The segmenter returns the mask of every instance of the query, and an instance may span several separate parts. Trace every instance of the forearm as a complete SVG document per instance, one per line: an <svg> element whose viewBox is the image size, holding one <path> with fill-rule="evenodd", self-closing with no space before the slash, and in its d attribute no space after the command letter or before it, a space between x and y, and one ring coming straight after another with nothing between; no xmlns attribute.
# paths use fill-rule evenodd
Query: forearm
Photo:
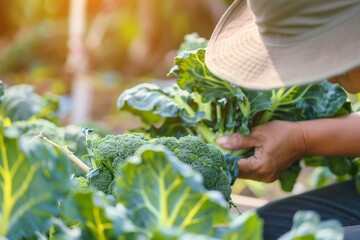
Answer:
<svg viewBox="0 0 360 240"><path fill-rule="evenodd" d="M304 140L306 147L306 155L311 156L321 155L322 156L360 156L360 113L354 113L349 115L336 118L314 120L299 122L298 124L300 125L303 132Z"/></svg>

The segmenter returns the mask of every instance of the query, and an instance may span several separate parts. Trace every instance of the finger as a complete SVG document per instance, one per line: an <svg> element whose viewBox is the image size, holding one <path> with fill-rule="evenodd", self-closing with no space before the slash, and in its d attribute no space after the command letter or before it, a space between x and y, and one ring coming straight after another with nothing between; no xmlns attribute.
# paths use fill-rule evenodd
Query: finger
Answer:
<svg viewBox="0 0 360 240"><path fill-rule="evenodd" d="M239 171L238 177L240 178L244 178L257 180L256 167L257 160L252 156L253 157L239 159L238 161Z"/></svg>
<svg viewBox="0 0 360 240"><path fill-rule="evenodd" d="M250 157L241 159L238 161L239 171L238 177L241 178L254 180L263 182L270 183L276 180L279 176L277 171L272 171L271 169L264 167L264 164L259 162L259 160L254 156Z"/></svg>
<svg viewBox="0 0 360 240"><path fill-rule="evenodd" d="M216 143L220 146L227 149L234 150L242 148L248 148L255 147L255 142L253 138L249 135L250 136L244 136L237 133L235 133L233 134L228 136L224 136L217 138Z"/></svg>

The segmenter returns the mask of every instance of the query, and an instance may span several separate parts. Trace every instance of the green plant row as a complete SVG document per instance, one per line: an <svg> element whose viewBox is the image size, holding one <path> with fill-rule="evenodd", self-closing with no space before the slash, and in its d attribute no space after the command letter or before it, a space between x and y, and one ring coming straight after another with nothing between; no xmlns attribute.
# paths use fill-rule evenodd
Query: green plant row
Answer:
<svg viewBox="0 0 360 240"><path fill-rule="evenodd" d="M0 239L66 239L70 240L91 239L231 239L257 240L262 238L262 221L257 215L255 210L236 216L230 214L228 202L222 193L216 190L210 191L205 188L202 174L193 169L191 165L181 162L175 152L162 145L144 144L135 153L126 158L121 166L116 169L117 173L113 183L113 194L108 195L94 187L80 188L76 180L82 176L86 179L92 178L87 174L95 170L92 157L108 153L101 149L89 146L87 131L82 132L79 127L69 126L62 127L39 117L38 113L49 105L43 105L44 98L36 94L31 95L38 99L32 106L36 111L24 117L17 109L27 105L26 101L15 102L19 104L5 104L12 101L0 80L0 108L3 112L0 116ZM290 232L286 233L281 239L315 239L323 237L327 239L342 239L343 233L341 226L337 221L321 222L319 217L314 212L299 212L294 219L294 225ZM74 165L80 162L82 167L80 172ZM101 167L107 166L108 156ZM85 155L80 161L76 155ZM13 110L19 113L15 119ZM95 136L99 141L108 137L100 138Z"/></svg>
<svg viewBox="0 0 360 240"><path fill-rule="evenodd" d="M0 160L0 205L0 238L5 239L67 239L71 240L86 239L169 239L262 239L262 221L254 210L235 217L229 214L228 203L219 191L208 191L204 188L201 175L177 159L175 155L162 146L146 145L136 154L127 160L119 171L113 187L115 194L106 196L103 192L93 188L81 189L70 179L71 170L69 161L60 157L57 149L43 142L39 137L21 144L16 138L7 137L4 133L6 129L1 121L0 142L1 155ZM341 239L342 229L338 222L321 222L315 213L307 213L312 215L304 221L304 217L296 217L294 223L300 230L294 229L281 239L296 239L300 236L305 237L313 237L327 235L332 239ZM307 223L311 220L311 226Z"/></svg>

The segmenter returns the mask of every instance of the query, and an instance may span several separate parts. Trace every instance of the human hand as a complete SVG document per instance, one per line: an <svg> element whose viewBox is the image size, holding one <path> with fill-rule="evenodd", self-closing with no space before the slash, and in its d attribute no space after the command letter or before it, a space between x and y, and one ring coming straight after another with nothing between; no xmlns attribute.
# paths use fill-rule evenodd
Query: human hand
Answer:
<svg viewBox="0 0 360 240"><path fill-rule="evenodd" d="M235 150L243 148L254 148L254 155L248 158L239 159L238 163L240 171L238 177L256 180L266 182L272 182L279 178L282 173L297 160L306 153L306 146L304 136L300 124L295 122L277 121L271 121L269 123L255 127L251 131L250 135L244 136L237 133L228 136L224 136L217 139L217 143L222 147L228 149Z"/></svg>

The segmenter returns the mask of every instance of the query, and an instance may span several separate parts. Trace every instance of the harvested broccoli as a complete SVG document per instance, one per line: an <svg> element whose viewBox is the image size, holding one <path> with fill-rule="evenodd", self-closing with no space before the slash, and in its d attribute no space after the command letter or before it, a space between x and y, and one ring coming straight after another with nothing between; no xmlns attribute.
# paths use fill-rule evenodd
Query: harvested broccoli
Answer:
<svg viewBox="0 0 360 240"><path fill-rule="evenodd" d="M150 140L143 134L139 133L132 134L108 135L95 141L92 145L92 158L94 159L96 166L100 168L99 174L90 178L90 186L94 186L107 194L111 194L113 187L113 181L118 171L127 158L134 155L142 146L147 144L162 145L170 151L181 161L189 165L203 176L203 183L205 188L209 190L218 190L223 194L226 200L230 201L231 188L227 172L227 167L225 159L221 151L213 145L205 143L201 138L194 136L186 136L179 139L172 137L162 137ZM95 185L95 179L97 183Z"/></svg>

